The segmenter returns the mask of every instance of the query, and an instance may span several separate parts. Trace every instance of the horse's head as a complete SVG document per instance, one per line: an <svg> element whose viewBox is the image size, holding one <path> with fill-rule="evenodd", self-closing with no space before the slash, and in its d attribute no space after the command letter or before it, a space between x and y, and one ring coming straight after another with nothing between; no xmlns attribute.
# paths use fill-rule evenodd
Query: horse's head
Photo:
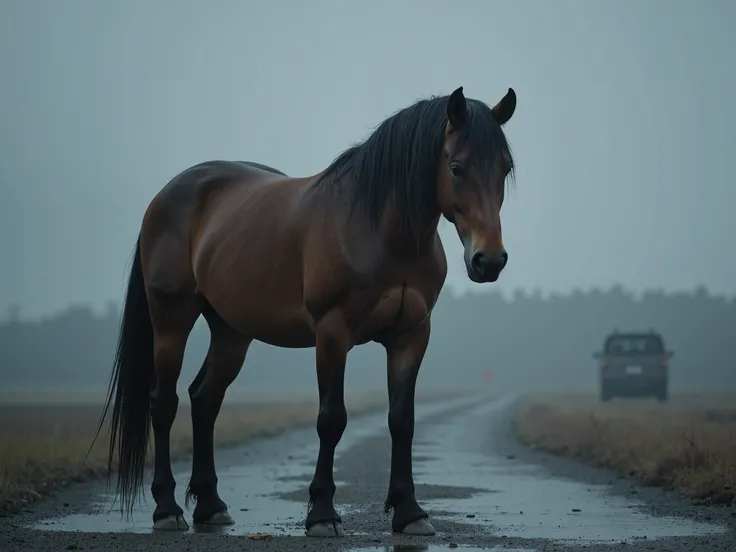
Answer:
<svg viewBox="0 0 736 552"><path fill-rule="evenodd" d="M475 282L495 282L508 261L508 255L502 240L500 213L504 198L506 179L513 170L513 158L501 127L512 117L516 106L516 95L512 88L492 109L480 101L465 98L461 86L449 96L446 108L447 120L445 125L443 154L438 172L437 186L440 209L445 218L454 224L464 247L464 258L469 278Z"/></svg>

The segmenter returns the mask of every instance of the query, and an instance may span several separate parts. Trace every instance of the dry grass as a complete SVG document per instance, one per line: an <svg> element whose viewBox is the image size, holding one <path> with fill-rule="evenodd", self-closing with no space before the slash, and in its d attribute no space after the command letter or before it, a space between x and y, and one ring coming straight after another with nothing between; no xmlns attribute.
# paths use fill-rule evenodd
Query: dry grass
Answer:
<svg viewBox="0 0 736 552"><path fill-rule="evenodd" d="M84 463L101 411L101 405L0 405L0 515L12 513L54 490L70 483L83 481L106 473L108 439L105 425L85 465ZM216 447L241 445L256 437L272 435L297 426L316 424L317 404L315 400L302 398L278 401L260 402L252 401L224 405L216 423ZM175 459L185 457L191 452L191 427L189 406L181 404L172 432L172 455ZM388 407L385 392L365 394L345 401L350 416ZM423 393L422 400L432 400L456 393Z"/></svg>
<svg viewBox="0 0 736 552"><path fill-rule="evenodd" d="M527 397L517 413L515 430L519 441L558 454L573 457L635 477L645 484L675 489L689 498L720 504L736 502L736 398L732 396L673 396L668 404L661 405L649 400L616 400L603 405L592 397L569 395Z"/></svg>

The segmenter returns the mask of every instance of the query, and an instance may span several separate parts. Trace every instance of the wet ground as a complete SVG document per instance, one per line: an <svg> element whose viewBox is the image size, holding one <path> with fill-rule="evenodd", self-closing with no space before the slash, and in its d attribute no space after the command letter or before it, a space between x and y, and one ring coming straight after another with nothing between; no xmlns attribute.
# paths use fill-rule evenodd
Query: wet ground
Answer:
<svg viewBox="0 0 736 552"><path fill-rule="evenodd" d="M304 537L303 519L306 513L307 490L318 451L315 429L296 430L271 439L258 440L244 449L221 451L217 454L221 493L237 523L217 533L203 533L193 529L184 534L151 533L152 500L148 494L131 522L123 522L99 483L78 486L22 515L0 523L0 550L141 550L158 549L230 551L258 549L279 550L405 551L479 550L530 551L569 550L644 550L699 551L736 550L736 519L734 509L693 505L661 490L640 488L609 473L526 449L515 443L510 434L514 397L459 400L418 406L414 453L414 468L418 498L430 515L438 533L432 538L408 538L390 534L390 519L381 508L388 484L389 440L385 413L352 419L336 454L336 505L343 516L346 538L328 541ZM174 466L181 496L188 480L189 464ZM267 540L254 540L247 537L258 533L274 536Z"/></svg>

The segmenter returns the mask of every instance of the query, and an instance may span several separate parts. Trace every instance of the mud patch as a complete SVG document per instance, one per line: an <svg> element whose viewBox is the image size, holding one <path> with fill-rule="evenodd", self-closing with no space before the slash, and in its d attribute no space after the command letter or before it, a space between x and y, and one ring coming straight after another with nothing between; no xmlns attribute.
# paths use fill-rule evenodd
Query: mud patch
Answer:
<svg viewBox="0 0 736 552"><path fill-rule="evenodd" d="M533 549L521 548L501 548L497 547L487 548L480 548L471 546L459 545L455 543L450 543L446 545L429 545L407 544L386 545L382 547L364 548L357 548L351 549L345 552L442 552L455 550L459 552L537 552Z"/></svg>

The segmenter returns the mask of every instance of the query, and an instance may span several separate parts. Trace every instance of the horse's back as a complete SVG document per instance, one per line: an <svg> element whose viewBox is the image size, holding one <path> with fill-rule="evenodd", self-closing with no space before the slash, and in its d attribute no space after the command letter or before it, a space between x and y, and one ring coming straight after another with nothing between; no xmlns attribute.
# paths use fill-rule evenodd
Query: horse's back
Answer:
<svg viewBox="0 0 736 552"><path fill-rule="evenodd" d="M241 161L237 163L239 163L249 167L255 168L283 176L287 176L285 173L267 165L262 164L254 162Z"/></svg>
<svg viewBox="0 0 736 552"><path fill-rule="evenodd" d="M151 274L167 274L166 279L172 279L172 273L191 273L190 257L194 243L212 224L222 224L228 217L228 207L244 199L262 184L268 184L276 180L289 179L284 173L274 168L254 162L238 161L212 160L193 165L173 177L152 200L145 214L141 230L141 250L145 264L151 267Z"/></svg>
<svg viewBox="0 0 736 552"><path fill-rule="evenodd" d="M185 169L170 180L157 196L168 199L176 197L190 197L194 194L199 195L204 192L213 191L216 187L236 182L244 183L266 179L280 178L287 176L282 172L269 166L253 162L239 161L214 160L203 162Z"/></svg>
<svg viewBox="0 0 736 552"><path fill-rule="evenodd" d="M168 226L179 226L193 223L209 200L216 200L218 196L234 188L242 189L277 179L288 178L284 173L274 168L253 162L215 160L199 163L184 170L171 179L154 198L149 206L146 218L165 221Z"/></svg>

